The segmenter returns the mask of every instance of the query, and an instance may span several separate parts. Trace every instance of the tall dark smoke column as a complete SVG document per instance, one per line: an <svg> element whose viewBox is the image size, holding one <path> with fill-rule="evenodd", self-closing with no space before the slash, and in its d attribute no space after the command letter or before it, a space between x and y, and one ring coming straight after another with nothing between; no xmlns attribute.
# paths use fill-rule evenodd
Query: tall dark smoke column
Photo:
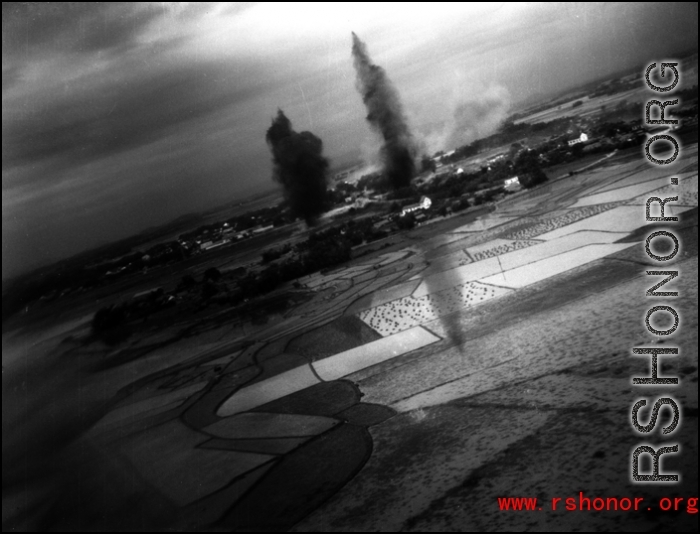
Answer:
<svg viewBox="0 0 700 534"><path fill-rule="evenodd" d="M357 75L357 87L368 110L367 120L375 130L382 135L384 142L381 151L385 172L391 185L396 189L409 186L416 170L414 158L416 149L404 116L398 93L389 80L383 68L373 64L368 54L366 45L352 32L353 41L352 54Z"/></svg>
<svg viewBox="0 0 700 534"><path fill-rule="evenodd" d="M366 45L353 33L353 44L352 53L357 74L357 85L368 111L367 119L375 130L380 132L384 139L382 154L386 172L392 186L396 189L409 186L415 173L414 156L417 152L403 113L398 94L381 67L374 65L368 55ZM464 337L459 318L455 313L440 318L450 340L459 350L463 350ZM439 303L444 297L439 294L435 297ZM429 289L432 289L429 277L426 282ZM451 276L448 270L443 281ZM460 281L455 279L453 285L459 285Z"/></svg>
<svg viewBox="0 0 700 534"><path fill-rule="evenodd" d="M307 131L298 133L293 130L290 121L280 109L272 124L265 135L273 156L273 179L282 184L286 198L289 202L293 214L304 219L309 226L313 225L325 208L327 189L327 178L328 160L322 155L323 143L317 136Z"/></svg>

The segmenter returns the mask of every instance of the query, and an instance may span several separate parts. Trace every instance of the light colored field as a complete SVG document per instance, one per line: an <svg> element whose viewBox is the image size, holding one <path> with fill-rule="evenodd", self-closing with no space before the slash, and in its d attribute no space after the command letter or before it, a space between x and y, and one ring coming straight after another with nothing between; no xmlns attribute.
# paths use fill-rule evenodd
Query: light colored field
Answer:
<svg viewBox="0 0 700 534"><path fill-rule="evenodd" d="M485 251L495 249L500 247L506 245L513 243L513 241L511 240L497 238L487 242L467 248L466 250L472 257L475 255Z"/></svg>
<svg viewBox="0 0 700 534"><path fill-rule="evenodd" d="M541 314L534 313L515 324L479 338L478 346L468 342L464 347L455 346L429 358L403 366L401 373L389 372L363 382L362 389L366 394L365 401L387 404L402 412L441 404L464 397L470 397L500 388L504 385L548 374L595 359L603 366L609 365L610 354L615 353L624 361L629 361L629 348L647 343L651 338L639 314L625 314L623 310L647 310L650 304L645 294L649 280L639 277L609 289L605 292L567 303L552 313L547 313L544 321ZM673 340L680 345L681 357L696 367L698 362L693 350L684 353L684 347L695 347L697 343L697 329L686 328L684 335ZM679 308L689 310L694 307L697 297L697 283L690 283L676 303ZM686 280L697 280L697 260L693 258L678 265ZM606 355L604 359L595 355Z"/></svg>
<svg viewBox="0 0 700 534"><path fill-rule="evenodd" d="M363 297L360 301L353 303L346 313L352 313L352 310L358 311L382 305L388 302L411 295L420 282L416 280L405 282L389 287L376 290Z"/></svg>
<svg viewBox="0 0 700 534"><path fill-rule="evenodd" d="M271 413L243 413L234 416L228 417L206 427L204 431L220 438L235 439L301 437L317 435L329 429L340 422L335 419L321 416Z"/></svg>
<svg viewBox="0 0 700 534"><path fill-rule="evenodd" d="M513 269L505 271L499 274L482 279L484 283L501 285L513 288L521 288L557 275L624 249L638 244L636 243L622 243L620 244L597 244L589 245Z"/></svg>
<svg viewBox="0 0 700 534"><path fill-rule="evenodd" d="M225 417L252 409L263 404L319 383L319 380L308 365L304 365L285 372L243 388L235 393L224 402L217 411L218 416Z"/></svg>
<svg viewBox="0 0 700 534"><path fill-rule="evenodd" d="M407 257L410 253L410 251L406 249L395 252L392 252L384 255L382 261L378 264L381 266L385 266L398 261Z"/></svg>
<svg viewBox="0 0 700 534"><path fill-rule="evenodd" d="M660 166L652 166L645 162L626 163L628 164L613 165L599 169L605 176L604 180L597 186L591 189L589 194L595 194L614 190L632 185L643 183L660 178L671 176L671 171Z"/></svg>
<svg viewBox="0 0 700 534"><path fill-rule="evenodd" d="M591 377L577 376L575 381L566 375L550 375L531 380L526 386L520 384L501 389L493 390L479 396L478 402L484 404L522 404L543 409L576 409L617 410L620 404L620 395L624 394L633 399L635 393L628 377L617 378L609 377ZM675 401L686 408L698 408L698 388L685 388L673 394ZM668 389L661 386L646 386L644 396L656 398L668 393Z"/></svg>
<svg viewBox="0 0 700 534"><path fill-rule="evenodd" d="M422 282L414 292L413 297L419 298L430 294L435 293L484 278L490 275L502 271L497 257L493 257L477 262L472 263L446 271L432 275L423 278Z"/></svg>
<svg viewBox="0 0 700 534"><path fill-rule="evenodd" d="M467 307L474 306L497 297L507 292L504 288L481 284L477 282L469 282L443 291L419 297L406 297L360 313L359 318L376 331L383 336L389 336L408 329L434 320L442 316Z"/></svg>
<svg viewBox="0 0 700 534"><path fill-rule="evenodd" d="M596 244L610 244L626 236L626 233L612 231L608 232L583 230L559 239L542 242L534 246L518 250L502 255L500 259L503 270L512 270L526 265L532 263L541 261L584 246Z"/></svg>
<svg viewBox="0 0 700 534"><path fill-rule="evenodd" d="M612 229L617 232L624 232L629 233L640 227L650 223L646 221L645 211L637 206L619 206L611 210L594 216L553 230L539 235L539 239L549 240L558 239L564 236L572 234L576 232L587 230L608 231ZM674 206L668 203L666 211L666 215L677 215L692 208L688 207Z"/></svg>
<svg viewBox="0 0 700 534"><path fill-rule="evenodd" d="M432 260L454 252L479 245L498 238L502 238L509 230L513 233L518 231L518 228L530 226L541 219L534 217L524 216L505 223L497 227L479 232L470 232L454 235L460 235L464 236L462 239L451 242L439 248L431 254ZM438 246L433 244L431 240L427 245L427 250L434 251ZM510 239L521 239L521 237L514 237ZM507 237L510 238L510 233Z"/></svg>
<svg viewBox="0 0 700 534"><path fill-rule="evenodd" d="M698 206L698 177L696 173L695 175L686 177L685 179L681 178L677 186L669 185L637 197L626 203L632 205L646 205L647 199L651 196L655 196L663 199L669 197L677 196L679 200L669 202L669 206L673 204L684 206ZM651 216L660 216L658 204L657 203L652 207Z"/></svg>
<svg viewBox="0 0 700 534"><path fill-rule="evenodd" d="M371 260L365 260L359 263L359 265L373 266L377 265L384 266L399 260L407 256L409 253L406 249L398 251L386 253L376 257Z"/></svg>
<svg viewBox="0 0 700 534"><path fill-rule="evenodd" d="M522 195L522 198L511 198L507 197L498 203L498 212L505 216L521 216L531 214L537 205L542 202L542 198L531 193L528 196Z"/></svg>
<svg viewBox="0 0 700 534"><path fill-rule="evenodd" d="M473 232L478 232L490 229L494 227L510 221L514 219L514 217L504 217L494 215L483 218L480 218L470 223L451 231L454 233Z"/></svg>
<svg viewBox="0 0 700 534"><path fill-rule="evenodd" d="M467 252L475 262L494 256L498 256L517 250L540 244L540 241L530 240L518 240L514 241L497 239L481 245L467 249Z"/></svg>
<svg viewBox="0 0 700 534"><path fill-rule="evenodd" d="M660 188L669 184L669 177L663 177L640 183L634 184L580 198L572 207L574 208L596 204L625 201L629 199Z"/></svg>
<svg viewBox="0 0 700 534"><path fill-rule="evenodd" d="M479 467L494 462L504 450L515 446L530 434L546 427L554 414L544 411L536 412L510 409L497 412L481 409L465 409L453 406L440 407L440 420L448 420L449 424L438 424L435 413L420 410L402 415L371 429L375 449L363 471L344 488L340 499L332 499L324 506L322 514L313 514L294 528L293 532L310 532L333 531L332 525L348 525L348 514L353 513L352 526L337 530L365 532L386 532L417 531L406 527L408 518L418 517L421 512L439 505L443 500L447 488L462 486ZM397 438L415 429L422 429L419 447L411 447L411 457L406 457L402 452L407 446L405 441ZM456 525L447 525L431 530L434 519L428 524L422 522L420 532L441 532L464 531ZM455 510L469 507L463 503L455 506ZM470 514L480 516L483 512L476 514L471 509Z"/></svg>
<svg viewBox="0 0 700 534"><path fill-rule="evenodd" d="M505 237L509 239L531 239L536 237L542 239L541 235L548 232L570 225L575 222L583 220L614 208L617 203L611 203L607 204L600 204L573 209L560 216L540 218L538 222L531 226L509 233ZM585 223L581 223L581 228L586 228Z"/></svg>
<svg viewBox="0 0 700 534"><path fill-rule="evenodd" d="M310 365L303 365L248 386L236 392L223 403L216 412L219 417L227 417L256 407L319 383L319 377L324 380L334 380L360 370L438 341L440 339L423 328L416 327L394 335L371 342L313 363L313 371Z"/></svg>
<svg viewBox="0 0 700 534"><path fill-rule="evenodd" d="M451 243L462 239L466 239L468 236L464 235L464 232L459 234L444 234L435 236L431 238L431 242L434 247L436 247Z"/></svg>
<svg viewBox="0 0 700 534"><path fill-rule="evenodd" d="M431 276L425 277L414 293L413 297L421 297L473 281L484 280L488 277L504 270L511 270L533 262L539 261L566 251L592 244L604 243L611 243L625 236L627 233L607 232L595 232L582 230L564 239L559 239L541 243L525 248L512 251L497 257L492 257ZM635 218L640 214L635 212Z"/></svg>
<svg viewBox="0 0 700 534"><path fill-rule="evenodd" d="M466 265L472 262L472 259L466 254L464 250L457 250L431 261L429 266L420 274L420 277L424 277Z"/></svg>
<svg viewBox="0 0 700 534"><path fill-rule="evenodd" d="M437 336L420 327L415 327L391 336L383 338L318 361L312 364L319 376L324 380L334 380L409 352L433 343L440 340Z"/></svg>

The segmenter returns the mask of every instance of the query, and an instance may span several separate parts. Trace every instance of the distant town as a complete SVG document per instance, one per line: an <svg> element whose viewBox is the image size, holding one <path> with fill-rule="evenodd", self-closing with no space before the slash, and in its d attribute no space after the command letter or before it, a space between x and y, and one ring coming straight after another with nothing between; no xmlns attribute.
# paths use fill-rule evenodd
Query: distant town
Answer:
<svg viewBox="0 0 700 534"><path fill-rule="evenodd" d="M495 210L502 199L537 187L551 180L562 179L601 161L616 151L639 146L650 129L644 127L639 105L631 88L639 85L639 76L626 76L600 83L587 94L569 95L557 101L520 112L509 117L494 134L465 145L421 157L420 172L409 187L394 189L380 172L362 174L364 167L358 164L335 173L328 183L325 213L316 227L290 235L304 225L292 215L287 202L255 209L181 233L177 238L111 257L101 257L69 272L52 273L22 285L21 298L10 292L2 307L4 317L42 302L51 301L168 267L170 273L178 264L183 271L175 287L165 288L160 285L134 292L132 299L111 303L96 316L96 328L149 315L162 308L186 302L217 302L234 305L269 292L287 282L303 288L302 277L390 244L391 235L475 209ZM242 245L259 251L223 268L210 266L197 281L188 270L190 266L206 263L210 255L235 253ZM686 104L676 115L687 127L697 123L696 85L682 92Z"/></svg>

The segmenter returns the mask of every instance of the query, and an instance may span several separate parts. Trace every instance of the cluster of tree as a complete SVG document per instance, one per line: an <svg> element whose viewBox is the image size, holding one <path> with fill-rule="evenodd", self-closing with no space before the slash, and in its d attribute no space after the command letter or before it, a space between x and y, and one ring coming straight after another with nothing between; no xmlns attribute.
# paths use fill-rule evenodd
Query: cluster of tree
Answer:
<svg viewBox="0 0 700 534"><path fill-rule="evenodd" d="M172 297L166 294L159 288L141 298L102 307L94 315L91 325L93 333L109 344L117 343L125 339L131 334L133 321L144 319L166 307L174 304Z"/></svg>
<svg viewBox="0 0 700 534"><path fill-rule="evenodd" d="M624 121L607 121L602 123L597 124L592 130L593 135L597 137L599 136L611 138L617 135L622 135L634 132L634 125Z"/></svg>
<svg viewBox="0 0 700 534"><path fill-rule="evenodd" d="M335 186L335 190L347 196L362 190L355 184L347 181L343 181L336 184Z"/></svg>
<svg viewBox="0 0 700 534"><path fill-rule="evenodd" d="M409 230L415 227L417 221L413 213L409 213L395 218L395 222L397 226L400 230Z"/></svg>
<svg viewBox="0 0 700 534"><path fill-rule="evenodd" d="M238 299L249 299L272 291L281 284L349 260L351 256L351 245L347 239L328 239L319 242L308 248L305 253L283 261L270 263L266 268L257 273L253 272L249 273L239 281L238 294Z"/></svg>
<svg viewBox="0 0 700 534"><path fill-rule="evenodd" d="M540 161L537 153L533 150L525 150L520 153L515 162L513 170L518 177L521 185L526 188L531 188L544 182L548 179L541 167Z"/></svg>
<svg viewBox="0 0 700 534"><path fill-rule="evenodd" d="M262 255L261 264L266 264L278 259L292 250L291 244L287 244L282 247L274 248L263 251Z"/></svg>
<svg viewBox="0 0 700 534"><path fill-rule="evenodd" d="M53 272L46 272L33 279L28 275L12 283L7 291L3 292L2 305L3 321L30 303L41 299L52 300L70 292L81 289L85 290L98 286L103 279L103 269L95 267L87 268L75 267L71 269L57 269Z"/></svg>
<svg viewBox="0 0 700 534"><path fill-rule="evenodd" d="M514 176L513 163L507 160L494 163L490 168L484 167L478 171L470 173L444 173L417 187L419 196L425 195L435 202L446 201L452 199L458 199L464 196L473 196L478 192L486 189L490 189L499 184L506 179ZM457 209L464 209L468 206L461 206Z"/></svg>
<svg viewBox="0 0 700 534"><path fill-rule="evenodd" d="M45 269L40 273L31 273L12 285L3 297L3 321L26 304L42 299L49 301L78 290L90 290L105 284L118 277L140 271L145 267L154 267L186 258L192 252L184 248L176 241L153 246L144 251L127 251L124 255L112 261L85 265L73 260L68 260L65 267L57 266ZM122 246L109 248L110 251L124 251Z"/></svg>
<svg viewBox="0 0 700 534"><path fill-rule="evenodd" d="M330 189L327 191L326 210L327 211L338 205L345 205L348 197L353 197L362 191L352 184L348 183L343 184L339 184L335 189Z"/></svg>
<svg viewBox="0 0 700 534"><path fill-rule="evenodd" d="M667 113L667 118L674 118L683 119L697 117L698 111L698 88L696 84L694 86L676 91L673 94L673 99L679 98L679 105L667 108L667 112L672 110L671 114ZM683 121L681 121L681 126Z"/></svg>
<svg viewBox="0 0 700 534"><path fill-rule="evenodd" d="M412 184L412 185L393 190L388 193L386 197L387 200L400 200L407 201L403 204L417 203L420 198L421 194L416 185Z"/></svg>
<svg viewBox="0 0 700 534"><path fill-rule="evenodd" d="M381 192L390 190L391 187L386 177L383 173L379 172L361 176L356 185L358 190L372 190Z"/></svg>
<svg viewBox="0 0 700 534"><path fill-rule="evenodd" d="M271 261L266 268L257 273L251 272L239 280L238 298L247 299L272 291L281 284L326 268L334 267L351 259L352 248L365 242L384 238L387 234L373 227L376 218L369 217L356 221L351 220L344 224L320 230L312 233L306 240L295 247L296 254L292 257L279 261Z"/></svg>
<svg viewBox="0 0 700 534"><path fill-rule="evenodd" d="M571 126L571 118L565 117L537 123L524 123L515 124L512 117L503 123L498 132L489 136L457 148L451 156L442 156L440 161L445 164L453 163L478 154L481 150L496 148L508 144L512 145L522 139L536 134L541 135L558 136L564 134ZM441 153L437 153L433 156L436 157Z"/></svg>
<svg viewBox="0 0 700 534"><path fill-rule="evenodd" d="M145 268L151 268L186 259L193 253L192 248L184 247L177 241L157 244L144 251L137 251L106 264L103 264L100 268L101 273L109 277L121 276L132 273L141 271Z"/></svg>
<svg viewBox="0 0 700 534"><path fill-rule="evenodd" d="M129 311L125 305L119 304L101 308L94 314L92 322L92 332L109 345L115 344L127 338L131 334L131 330L127 325L129 318Z"/></svg>
<svg viewBox="0 0 700 534"><path fill-rule="evenodd" d="M435 172L437 167L435 161L427 155L423 155L421 159L421 164L420 166L421 172Z"/></svg>
<svg viewBox="0 0 700 534"><path fill-rule="evenodd" d="M457 212L462 211L470 207L470 203L466 197L463 197L451 203L450 208L452 212Z"/></svg>

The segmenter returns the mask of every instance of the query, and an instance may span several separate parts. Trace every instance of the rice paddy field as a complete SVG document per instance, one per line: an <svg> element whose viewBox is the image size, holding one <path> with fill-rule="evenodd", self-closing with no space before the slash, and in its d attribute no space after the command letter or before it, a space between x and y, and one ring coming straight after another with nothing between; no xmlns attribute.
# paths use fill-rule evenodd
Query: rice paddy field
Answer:
<svg viewBox="0 0 700 534"><path fill-rule="evenodd" d="M113 527L166 530L423 531L518 530L695 530L698 517L687 513L638 512L573 513L550 507L553 497L640 496L651 505L666 495L697 495L697 143L686 145L677 165L658 168L640 159L611 158L602 166L513 195L473 221L457 217L407 233L392 246L300 280L304 297L255 324L230 322L225 310L187 336L177 336L177 325L110 349L82 343L86 325L72 325L41 341L55 369L63 362L122 357L120 365L80 371L55 388L79 386L70 404L83 424L79 437L45 462L58 467L49 484L38 473L20 490L3 491L3 523L8 529ZM633 347L678 345L679 356L661 359L660 372L681 378L671 394L682 408L680 428L671 436L682 452L664 459L663 470L683 474L674 486L640 486L630 482L630 452L647 437L635 433L629 421L630 408L643 395L652 397L668 393L664 387L634 388L630 377L649 374L649 361L630 355ZM680 326L672 336L653 336L643 319L651 304L670 302L680 313ZM643 252L648 233L671 229L680 241L679 252L662 267ZM671 284L679 296L669 301L645 296L652 280L647 269L678 269L679 275ZM665 215L678 217L677 222L646 222L646 198L673 196L679 199L666 205ZM499 512L497 497L536 497L542 512ZM51 425L51 396L30 406L38 425ZM671 326L670 317L661 315L653 323L661 330ZM16 372L3 381L13 387L23 380ZM652 443L671 443L659 434ZM101 399L88 407L85 398Z"/></svg>

